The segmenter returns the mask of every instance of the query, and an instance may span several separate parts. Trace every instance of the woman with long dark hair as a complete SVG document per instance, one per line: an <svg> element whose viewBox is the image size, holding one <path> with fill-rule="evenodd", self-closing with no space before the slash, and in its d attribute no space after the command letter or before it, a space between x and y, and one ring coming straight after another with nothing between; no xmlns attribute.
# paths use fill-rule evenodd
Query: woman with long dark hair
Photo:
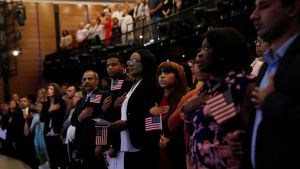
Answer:
<svg viewBox="0 0 300 169"><path fill-rule="evenodd" d="M63 168L65 167L66 158L66 154L63 153L63 146L62 142L60 138L60 134L63 124L63 122L65 114L65 110L66 106L64 101L62 98L62 93L60 87L57 83L50 83L48 86L47 93L48 97L47 101L43 103L43 106L40 118L40 121L45 123L44 128L45 141L46 143L48 153L50 161L50 168L53 169L57 169L58 167Z"/></svg>

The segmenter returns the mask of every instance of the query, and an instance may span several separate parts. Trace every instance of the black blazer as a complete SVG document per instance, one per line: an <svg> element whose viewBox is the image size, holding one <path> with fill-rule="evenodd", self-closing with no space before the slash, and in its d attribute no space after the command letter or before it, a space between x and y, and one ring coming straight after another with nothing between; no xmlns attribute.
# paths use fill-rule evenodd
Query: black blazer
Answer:
<svg viewBox="0 0 300 169"><path fill-rule="evenodd" d="M94 126L95 122L91 119L98 118L103 118L102 105L104 100L107 96L107 92L100 90L97 88L91 93L97 95L101 95L101 99L99 103L91 102L91 97L87 98L85 97L78 102L76 106L75 110L71 118L71 124L76 127L75 138L75 139L77 143L78 157L85 159L91 158L94 157L95 145L95 128ZM78 117L82 111L83 110L88 107L92 107L94 110L91 116L88 117L80 122L79 120L78 122Z"/></svg>
<svg viewBox="0 0 300 169"><path fill-rule="evenodd" d="M298 154L300 151L300 104L299 98L300 94L299 85L300 87L300 36L298 36L288 49L285 55L281 59L274 79L275 91L269 94L266 98L262 108L263 114L263 119L257 131L256 154L256 169L269 169L296 168L294 166L299 166L298 161ZM250 126L249 134L251 137L253 125L255 118L255 109L250 107L249 122ZM264 64L258 76L259 82L260 82L266 70L267 65ZM249 143L248 148L249 153L251 148ZM249 160L249 164L251 164Z"/></svg>
<svg viewBox="0 0 300 169"><path fill-rule="evenodd" d="M132 144L135 148L143 148L144 144L145 130L145 118L149 113L151 106L150 99L151 101L157 92L157 90L156 81L154 77L153 79L142 79L142 80L130 97L128 102L127 109L127 117L126 126L129 132L129 134Z"/></svg>
<svg viewBox="0 0 300 169"><path fill-rule="evenodd" d="M56 100L55 99L55 104L60 104L60 108L50 113L49 113L48 109L50 108L50 99L47 101L43 103L43 106L40 118L41 122L43 122L45 123L44 128L44 135L46 135L51 129L49 125L51 118L52 120L52 126L53 130L56 134L60 134L63 124L63 118L64 120L66 106L64 100L60 98Z"/></svg>
<svg viewBox="0 0 300 169"><path fill-rule="evenodd" d="M7 140L11 142L22 143L23 141L27 136L24 135L24 127L26 120L24 119L22 110L19 108L17 108L17 109L13 111L9 111L9 112L6 118L7 118ZM28 119L27 118L27 122L29 129L33 118L32 117ZM35 111L32 109L30 107L28 111L29 113ZM33 139L34 136L32 132L30 132L29 135ZM10 120L12 121L8 122L10 118L12 119Z"/></svg>

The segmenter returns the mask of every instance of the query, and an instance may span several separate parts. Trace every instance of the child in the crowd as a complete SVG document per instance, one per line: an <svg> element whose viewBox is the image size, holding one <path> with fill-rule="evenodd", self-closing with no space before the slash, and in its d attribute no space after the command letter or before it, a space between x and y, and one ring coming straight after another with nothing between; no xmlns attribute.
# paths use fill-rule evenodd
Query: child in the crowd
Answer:
<svg viewBox="0 0 300 169"><path fill-rule="evenodd" d="M35 133L34 140L34 144L36 152L37 157L39 160L41 165L43 166L47 166L48 164L49 159L47 150L44 137L44 122L41 122L40 119L40 115L43 106L41 102L36 102L35 107L35 113L33 113L33 119L30 127L30 131Z"/></svg>

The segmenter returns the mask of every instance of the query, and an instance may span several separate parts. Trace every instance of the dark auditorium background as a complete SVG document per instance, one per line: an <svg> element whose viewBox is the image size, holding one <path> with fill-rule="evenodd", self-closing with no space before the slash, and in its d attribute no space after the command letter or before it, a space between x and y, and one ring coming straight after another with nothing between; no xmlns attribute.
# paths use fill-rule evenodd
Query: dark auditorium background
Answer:
<svg viewBox="0 0 300 169"><path fill-rule="evenodd" d="M14 1L7 0L5 1L0 1L0 3L7 2L12 4L9 8L13 9L17 2L21 2L26 12L26 18L23 26L20 25L16 19L8 19L7 27L9 48L6 51L9 58L9 73L4 76L3 65L3 58L1 59L2 73L0 70L0 103L8 100L11 94L16 93L22 96L30 94L35 94L38 89L52 80L44 77L44 60L47 55L54 53L58 50L59 36L62 29L66 29L74 36L80 22L84 21L86 24L108 5L112 7L117 3L123 3L124 0L87 0L83 1L71 0L56 1L50 0L42 0L36 1L32 0ZM201 46L201 42L199 38L185 38L191 35L183 35L181 31L189 33L189 22L182 22L173 24L168 24L168 35L172 34L174 37L166 42L159 43L154 46L149 46L158 57L162 59L175 57L187 56L186 59L192 56L193 52L197 47ZM237 13L237 17L228 18L219 22L213 23L217 26L231 26L235 27L241 31L249 42L253 42L256 37L253 26L249 21L249 6L245 10L244 3L251 3L251 1L247 0L238 1L234 0L192 0L198 2L206 1L215 3L221 1L223 5L229 2L235 4L234 2L243 3L240 7L233 5L224 12L232 12L231 8L235 8L239 10L232 9ZM17 47L21 48L22 54L16 57L11 56L11 50ZM190 14L201 15L203 11L198 8L194 8ZM224 10L215 11L206 12L206 15L212 15L216 16ZM22 37L19 40L9 37L16 32ZM192 32L194 35L204 33L201 26L198 31ZM134 0L125 0L133 7L134 5ZM10 11L6 11L8 15L1 15L14 18ZM175 37L173 29L177 31ZM227 13L230 15L236 15L233 13ZM176 17L180 20L180 14ZM231 23L224 23L228 21ZM66 76L62 75L57 76Z"/></svg>

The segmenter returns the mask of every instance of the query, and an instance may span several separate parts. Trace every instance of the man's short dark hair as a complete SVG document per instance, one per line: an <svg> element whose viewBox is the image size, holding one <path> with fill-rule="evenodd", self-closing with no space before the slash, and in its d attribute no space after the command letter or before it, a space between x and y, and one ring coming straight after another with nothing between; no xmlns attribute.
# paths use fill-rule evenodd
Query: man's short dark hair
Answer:
<svg viewBox="0 0 300 169"><path fill-rule="evenodd" d="M64 86L69 87L69 83L65 82L64 82L59 86Z"/></svg>
<svg viewBox="0 0 300 169"><path fill-rule="evenodd" d="M76 84L70 84L69 87L74 87L76 92L80 91L81 90L79 86Z"/></svg>
<svg viewBox="0 0 300 169"><path fill-rule="evenodd" d="M116 53L112 53L108 54L108 55L106 59L107 60L113 58L114 58L118 59L121 64L125 64L125 62L122 56Z"/></svg>

